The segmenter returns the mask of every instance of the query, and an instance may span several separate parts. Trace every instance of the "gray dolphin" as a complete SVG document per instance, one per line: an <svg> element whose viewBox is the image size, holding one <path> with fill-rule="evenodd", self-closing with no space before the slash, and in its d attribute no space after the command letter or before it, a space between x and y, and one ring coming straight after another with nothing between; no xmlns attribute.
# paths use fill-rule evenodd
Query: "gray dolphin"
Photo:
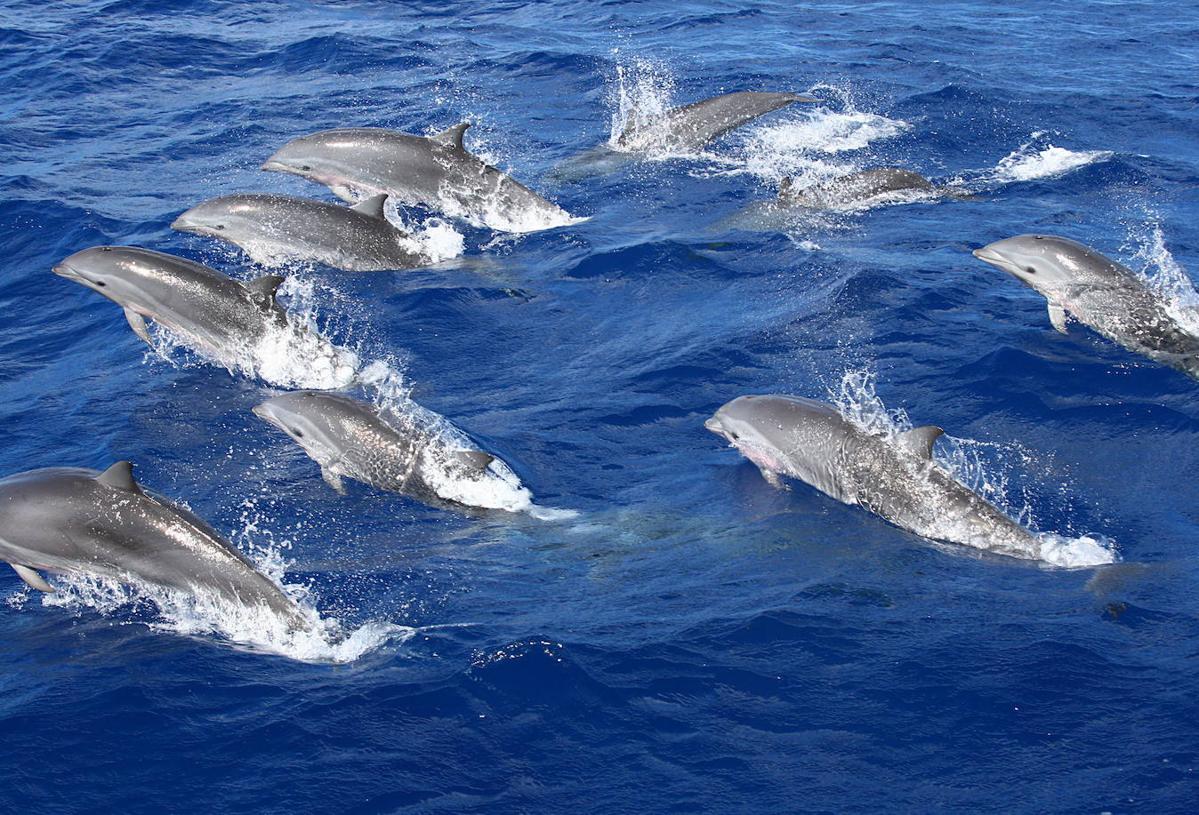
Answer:
<svg viewBox="0 0 1199 815"><path fill-rule="evenodd" d="M274 297L284 278L271 275L243 284L208 267L179 257L142 248L103 246L77 252L54 266L54 273L92 289L121 306L131 327L137 335L152 346L144 318L149 318L166 327L186 341L220 359L228 359L238 350L256 343L271 327L286 327L286 314Z"/></svg>
<svg viewBox="0 0 1199 815"><path fill-rule="evenodd" d="M326 482L338 492L344 492L343 477L354 479L381 490L399 493L436 505L440 501L486 507L469 499L470 489L462 491L462 482L482 482L496 457L468 446L471 441L438 415L414 405L402 415L338 394L316 391L293 391L276 396L254 407L253 413L291 436L319 466ZM523 487L517 489L517 497L528 501L531 497Z"/></svg>
<svg viewBox="0 0 1199 815"><path fill-rule="evenodd" d="M704 426L727 440L758 467L769 483L780 487L779 474L795 478L844 503L860 506L896 525L925 538L962 544L1011 557L1039 559L1042 545L1033 534L952 477L932 459L933 443L944 431L929 425L901 433L893 440L871 434L848 420L830 404L804 398L778 395L740 396L721 407Z"/></svg>
<svg viewBox="0 0 1199 815"><path fill-rule="evenodd" d="M740 91L709 98L690 104L669 109L659 118L642 122L635 117L616 138L616 147L623 149L642 149L649 147L662 150L695 151L721 136L763 115L797 102L816 103L818 99L793 93Z"/></svg>
<svg viewBox="0 0 1199 815"><path fill-rule="evenodd" d="M975 257L1011 274L1047 298L1050 323L1061 333L1067 333L1067 314L1125 348L1199 378L1199 338L1172 314L1167 300L1130 269L1075 241L1055 236L1026 234L995 242L973 252Z"/></svg>
<svg viewBox="0 0 1199 815"><path fill-rule="evenodd" d="M377 271L415 268L429 264L432 260L405 242L411 237L387 220L384 214L385 194L374 196L351 207L291 196L270 194L236 194L206 201L182 213L171 225L173 229L216 238L238 245L257 262L267 265L278 265L290 260L313 261L348 271Z"/></svg>
<svg viewBox="0 0 1199 815"><path fill-rule="evenodd" d="M918 173L900 168L885 167L856 172L797 190L792 178L784 178L778 191L777 205L785 207L800 207L818 209L833 209L861 203L881 195L903 193L923 194L928 197L948 197L971 200L972 195L946 187L939 187Z"/></svg>
<svg viewBox="0 0 1199 815"><path fill-rule="evenodd" d="M251 607L265 607L297 628L309 627L295 603L210 526L187 510L135 483L128 461L118 462L102 473L82 468L47 468L12 475L0 480L0 560L7 561L27 584L43 593L55 590L37 571L88 573L126 581L132 579L189 593L207 592L225 601Z"/></svg>
<svg viewBox="0 0 1199 815"><path fill-rule="evenodd" d="M463 136L470 123L461 123L429 138L378 128L349 128L324 131L294 139L283 146L262 165L263 170L291 173L325 185L344 201L385 193L406 204L420 204L502 232L530 232L564 225L574 220L567 212L464 149Z"/></svg>

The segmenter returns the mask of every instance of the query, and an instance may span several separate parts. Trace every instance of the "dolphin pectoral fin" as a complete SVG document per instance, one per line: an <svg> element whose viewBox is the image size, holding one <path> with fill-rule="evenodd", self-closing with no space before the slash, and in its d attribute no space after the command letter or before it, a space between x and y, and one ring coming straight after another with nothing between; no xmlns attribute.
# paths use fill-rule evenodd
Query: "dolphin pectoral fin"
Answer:
<svg viewBox="0 0 1199 815"><path fill-rule="evenodd" d="M148 346L154 347L144 318L139 314L129 308L124 308L124 314L130 326L136 335L144 341Z"/></svg>
<svg viewBox="0 0 1199 815"><path fill-rule="evenodd" d="M132 474L132 463L123 460L115 463L97 477L96 481L105 486L114 489L131 492L141 492Z"/></svg>
<svg viewBox="0 0 1199 815"><path fill-rule="evenodd" d="M388 196L385 192L365 199L350 207L350 209L373 218L381 219L385 219L384 206Z"/></svg>
<svg viewBox="0 0 1199 815"><path fill-rule="evenodd" d="M37 571L29 567L17 564L10 564L16 573L27 585L36 590L46 593L55 593L55 588L46 582Z"/></svg>
<svg viewBox="0 0 1199 815"><path fill-rule="evenodd" d="M784 491L788 489L781 479L778 473L759 466L760 474L767 483L776 490Z"/></svg>
<svg viewBox="0 0 1199 815"><path fill-rule="evenodd" d="M340 476L332 471L331 467L325 466L321 466L321 472L323 480L340 495L346 495L347 492L344 484Z"/></svg>
<svg viewBox="0 0 1199 815"><path fill-rule="evenodd" d="M470 126L470 122L462 122L451 127L439 133L429 137L432 140L446 146L456 150L465 151L464 144L464 133Z"/></svg>
<svg viewBox="0 0 1199 815"><path fill-rule="evenodd" d="M899 434L898 443L904 449L924 459L932 459L933 444L944 432L941 428L934 426L922 426Z"/></svg>
<svg viewBox="0 0 1199 815"><path fill-rule="evenodd" d="M1055 330L1063 334L1067 334L1067 316L1065 310L1051 301L1048 305L1048 310L1050 321Z"/></svg>

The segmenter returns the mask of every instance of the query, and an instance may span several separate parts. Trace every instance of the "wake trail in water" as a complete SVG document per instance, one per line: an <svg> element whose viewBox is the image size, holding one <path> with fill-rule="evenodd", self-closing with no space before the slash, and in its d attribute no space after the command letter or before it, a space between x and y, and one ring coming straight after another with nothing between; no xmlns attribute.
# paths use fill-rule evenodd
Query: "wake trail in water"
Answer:
<svg viewBox="0 0 1199 815"><path fill-rule="evenodd" d="M1016 445L1002 445L949 436L945 434L934 449L934 461L957 481L985 499L1034 535L1040 548L1029 556L1056 567L1083 568L1116 562L1118 558L1115 543L1103 536L1088 534L1073 537L1051 532L1036 532L1031 500L1035 497L1031 487L1025 487L1020 498L1015 497L1010 477L1014 467L1007 459L1015 457L1024 470L1035 464L1032 454ZM914 428L912 423L903 409L888 409L876 392L874 372L867 368L845 370L838 382L828 389L830 399L847 419L869 433L895 442L901 434Z"/></svg>

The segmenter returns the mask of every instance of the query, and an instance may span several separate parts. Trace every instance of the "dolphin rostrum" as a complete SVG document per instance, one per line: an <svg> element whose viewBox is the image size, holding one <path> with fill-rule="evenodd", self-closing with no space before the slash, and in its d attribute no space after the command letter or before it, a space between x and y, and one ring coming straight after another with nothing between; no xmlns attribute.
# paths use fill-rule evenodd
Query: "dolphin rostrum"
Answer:
<svg viewBox="0 0 1199 815"><path fill-rule="evenodd" d="M148 344L153 345L145 321L146 317L164 326L197 348L225 361L259 340L271 327L287 327L286 314L274 297L284 278L269 274L245 285L208 267L176 256L136 247L101 246L77 252L54 266L54 273L92 289L121 306L133 331Z"/></svg>
<svg viewBox="0 0 1199 815"><path fill-rule="evenodd" d="M133 479L130 462L121 460L102 473L82 468L45 468L0 478L0 560L7 561L27 584L43 593L55 590L38 572L42 570L62 573L79 572L126 581L133 580L190 593L206 593L226 602L252 608L267 608L296 628L309 627L295 603L274 583L260 572L213 528L191 512L144 488Z"/></svg>
<svg viewBox="0 0 1199 815"><path fill-rule="evenodd" d="M1079 243L1062 237L1026 234L995 242L973 252L975 257L1013 275L1047 299L1050 322L1058 332L1067 333L1067 314L1125 348L1199 378L1199 337L1172 313L1167 299L1148 285L1145 280L1126 267Z"/></svg>
<svg viewBox="0 0 1199 815"><path fill-rule="evenodd" d="M338 492L344 492L343 477L360 481L377 489L399 493L433 504L441 501L486 508L527 509L531 496L525 488L516 486L507 500L497 504L484 498L489 492L477 488L494 474L490 471L503 464L492 455L471 446L471 441L441 416L413 404L401 414L334 393L315 391L291 391L271 398L253 408L254 414L287 433L319 465L325 481Z"/></svg>
<svg viewBox="0 0 1199 815"><path fill-rule="evenodd" d="M697 150L723 135L761 116L797 102L820 102L815 98L784 92L764 92L740 91L721 95L690 104L669 109L660 118L644 119L634 116L616 138L615 145L620 150L648 149L689 152Z"/></svg>
<svg viewBox="0 0 1199 815"><path fill-rule="evenodd" d="M572 223L570 214L466 150L462 139L470 123L463 122L433 136L425 137L392 130L372 128L348 128L323 131L295 139L284 145L262 165L262 169L294 174L328 186L337 196L346 201L386 193L403 203L421 205L503 232L531 232Z"/></svg>
<svg viewBox="0 0 1199 815"><path fill-rule="evenodd" d="M904 529L933 540L953 542L1013 557L1039 559L1044 549L1036 536L959 482L932 459L933 444L944 431L934 426L917 427L891 439L872 434L848 420L831 405L811 399L778 395L740 396L721 407L704 426L729 442L758 467L771 485L780 486L779 474L795 478L844 503L861 506Z"/></svg>
<svg viewBox="0 0 1199 815"><path fill-rule="evenodd" d="M822 209L833 209L856 205L882 195L917 194L927 197L948 197L964 199L973 198L969 194L946 187L939 187L918 173L899 168L885 167L856 172L799 189L796 188L792 178L784 178L780 184L777 202L777 206Z"/></svg>
<svg viewBox="0 0 1199 815"><path fill-rule="evenodd" d="M415 268L430 264L430 258L412 243L409 235L387 220L384 213L385 194L373 196L351 207L291 196L271 194L236 194L206 201L182 213L171 225L174 229L224 240L242 248L257 262L266 265L279 265L291 260L314 261L346 271L377 271Z"/></svg>

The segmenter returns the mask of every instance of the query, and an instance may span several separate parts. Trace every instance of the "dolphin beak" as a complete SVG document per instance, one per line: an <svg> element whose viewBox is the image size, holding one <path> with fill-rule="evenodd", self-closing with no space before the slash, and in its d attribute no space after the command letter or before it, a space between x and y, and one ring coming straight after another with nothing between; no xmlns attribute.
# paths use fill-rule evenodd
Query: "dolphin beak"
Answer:
<svg viewBox="0 0 1199 815"><path fill-rule="evenodd" d="M722 427L720 421L714 416L705 420L704 427L711 432L718 434L722 434Z"/></svg>
<svg viewBox="0 0 1199 815"><path fill-rule="evenodd" d="M796 95L792 101L802 103L820 103L822 100L814 97L801 95Z"/></svg>
<svg viewBox="0 0 1199 815"><path fill-rule="evenodd" d="M294 172L290 167L283 163L276 160L273 157L265 162L260 166L260 170L276 172Z"/></svg>
<svg viewBox="0 0 1199 815"><path fill-rule="evenodd" d="M999 266L1004 263L1004 258L997 252L987 247L983 247L972 251L972 255L982 261L992 265Z"/></svg>
<svg viewBox="0 0 1199 815"><path fill-rule="evenodd" d="M270 417L264 405L260 404L252 407L251 410L254 415L263 420L270 422Z"/></svg>
<svg viewBox="0 0 1199 815"><path fill-rule="evenodd" d="M171 224L170 228L177 231L189 232L194 231L195 227L187 218L187 213L185 213L176 218Z"/></svg>
<svg viewBox="0 0 1199 815"><path fill-rule="evenodd" d="M78 281L82 280L81 276L70 266L64 262L61 262L52 267L52 271L54 274L67 279Z"/></svg>

